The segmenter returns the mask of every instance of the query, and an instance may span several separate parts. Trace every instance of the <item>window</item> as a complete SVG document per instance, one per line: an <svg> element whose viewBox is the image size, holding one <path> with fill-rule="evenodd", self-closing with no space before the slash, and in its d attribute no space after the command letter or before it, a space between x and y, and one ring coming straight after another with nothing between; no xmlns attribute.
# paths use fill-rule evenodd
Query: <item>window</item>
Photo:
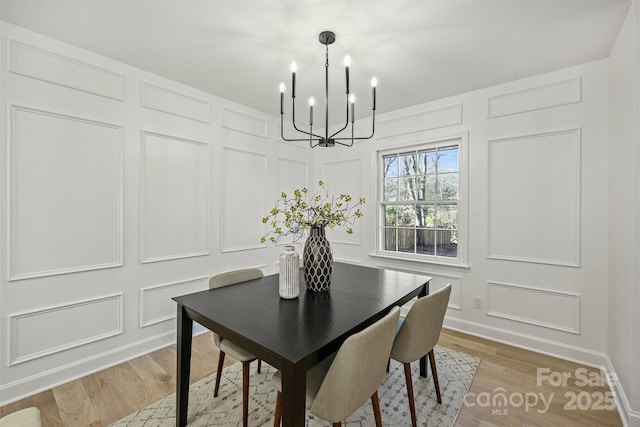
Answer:
<svg viewBox="0 0 640 427"><path fill-rule="evenodd" d="M465 204L462 196L464 192L463 178L465 173L463 165L462 139L456 139L436 142L379 153L380 176L379 207L379 253L397 257L453 264L465 264L465 252L460 241L465 235Z"/></svg>

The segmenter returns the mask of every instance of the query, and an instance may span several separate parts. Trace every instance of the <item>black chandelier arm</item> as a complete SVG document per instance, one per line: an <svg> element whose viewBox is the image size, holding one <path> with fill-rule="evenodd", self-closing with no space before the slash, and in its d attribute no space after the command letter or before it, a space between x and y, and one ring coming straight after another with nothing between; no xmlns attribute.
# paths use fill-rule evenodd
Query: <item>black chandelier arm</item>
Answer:
<svg viewBox="0 0 640 427"><path fill-rule="evenodd" d="M347 93L346 113L346 118L345 125L339 130L334 133L330 136L328 138L332 139L343 131L348 127L349 119L349 93Z"/></svg>
<svg viewBox="0 0 640 427"><path fill-rule="evenodd" d="M292 123L295 130L297 131L314 137L320 139L322 138L322 136L308 132L304 130L298 128L295 122L295 97L292 97ZM283 114L281 114L281 123L283 120ZM307 139L302 139L305 140ZM289 140L292 141L294 140Z"/></svg>
<svg viewBox="0 0 640 427"><path fill-rule="evenodd" d="M354 137L353 134L353 125L352 128L352 136L350 137L333 138L336 142L341 143L338 141L345 140L366 140L370 139L374 136L375 130L375 110L373 110L372 115L372 128L371 135L364 137ZM345 144L340 143L343 145Z"/></svg>
<svg viewBox="0 0 640 427"><path fill-rule="evenodd" d="M281 136L282 140L290 142L294 142L309 141L309 138L296 138L290 139L285 137L284 134L284 116L285 115L281 114ZM308 135L314 139L314 140L318 140L322 139L322 137L305 131L297 129L294 122L294 129L299 132Z"/></svg>

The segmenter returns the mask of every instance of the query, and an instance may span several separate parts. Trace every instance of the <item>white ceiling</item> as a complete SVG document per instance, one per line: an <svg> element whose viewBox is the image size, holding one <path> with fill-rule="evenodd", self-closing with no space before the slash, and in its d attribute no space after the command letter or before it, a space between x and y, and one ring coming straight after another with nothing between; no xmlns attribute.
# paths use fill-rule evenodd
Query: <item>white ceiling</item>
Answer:
<svg viewBox="0 0 640 427"><path fill-rule="evenodd" d="M369 79L374 75L378 78L378 113L389 111L537 74L607 57L629 8L630 0L235 0L0 0L0 19L274 115L279 113L278 85L282 80L290 87L289 63L297 61L297 100L302 105L312 93L320 106L324 97L324 47L316 39L321 30L333 30L338 40L329 48L331 107L344 99L344 72L342 60L346 52L351 56L351 85L358 98L358 117L370 109ZM332 123L343 118L331 116ZM335 114L344 114L342 107Z"/></svg>

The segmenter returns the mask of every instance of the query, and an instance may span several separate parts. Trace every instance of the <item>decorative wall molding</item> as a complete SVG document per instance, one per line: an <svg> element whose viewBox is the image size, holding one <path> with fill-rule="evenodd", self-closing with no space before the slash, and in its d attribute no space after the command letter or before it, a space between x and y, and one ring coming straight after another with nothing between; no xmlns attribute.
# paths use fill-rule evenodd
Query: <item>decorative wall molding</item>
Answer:
<svg viewBox="0 0 640 427"><path fill-rule="evenodd" d="M9 281L26 279L123 266L123 135L122 126L28 107L9 104L8 183L8 259L7 268ZM86 190L80 195L70 194L66 186L81 181L86 188L90 176L67 177L73 172L94 174L93 178L111 180L115 182L96 181L94 189L111 190L113 199L98 203L97 197L89 207L82 197ZM49 224L52 230L67 229L72 222L74 227L66 233L78 233L84 245L62 245L60 240L51 236L51 232L41 233L37 229ZM53 157L71 162L66 169L66 177L57 181L52 179L55 175L47 174L46 168L51 165ZM68 198L65 211L43 210L41 206L30 205L28 200L38 200L46 205L47 199L59 201ZM99 156L101 163L109 166L111 170L99 170L86 163L97 159L86 159L90 155ZM70 215L81 215L88 208L95 217L90 224L82 218L69 219ZM87 141L74 141L71 135L80 135L92 143L91 149L82 153L80 149L87 149ZM99 246L103 248L111 246L112 254L94 253L92 249ZM101 157L96 149L101 142L110 152ZM95 222L110 209L113 216L105 219L103 224ZM44 192L42 193L21 195L22 205L18 203L18 192ZM22 173L18 164L21 155L28 156L21 162L26 165ZM73 162L73 156L85 157L83 163ZM97 234L110 228L113 234L101 236ZM57 163L57 168L65 168L64 163ZM113 161L112 165L107 164L110 154ZM52 144L61 143L53 149ZM75 151L64 152L64 148ZM88 240L92 237L100 242Z"/></svg>
<svg viewBox="0 0 640 427"><path fill-rule="evenodd" d="M210 251L210 162L210 145L204 142L143 130L141 134L140 218L140 263L158 262L209 255ZM166 145L154 153L155 159L150 157L150 148L161 141ZM166 244L167 235L171 237L172 247ZM173 169L166 169L169 159L173 165Z"/></svg>
<svg viewBox="0 0 640 427"><path fill-rule="evenodd" d="M8 71L20 75L96 95L102 96L120 101L124 101L124 75L107 69L103 68L12 39L8 37Z"/></svg>
<svg viewBox="0 0 640 427"><path fill-rule="evenodd" d="M141 106L154 110L186 118L205 123L211 123L211 104L207 101L200 99L144 81L143 80L141 90Z"/></svg>
<svg viewBox="0 0 640 427"><path fill-rule="evenodd" d="M123 293L110 295L21 313L9 314L9 366L48 356L63 351L108 338L123 333ZM60 333L60 326L64 324L64 333Z"/></svg>
<svg viewBox="0 0 640 427"><path fill-rule="evenodd" d="M375 138L379 140L396 136L458 125L463 124L463 103L453 105L414 114L413 115L403 116L379 122L377 126Z"/></svg>
<svg viewBox="0 0 640 427"><path fill-rule="evenodd" d="M523 90L514 91L489 98L487 102L488 119L523 113L582 102L581 83L581 77L571 79L539 86Z"/></svg>
<svg viewBox="0 0 640 427"><path fill-rule="evenodd" d="M581 243L581 128L560 131L490 140L488 144L488 208L488 258L493 259L576 267L580 267Z"/></svg>
<svg viewBox="0 0 640 427"><path fill-rule="evenodd" d="M529 286L504 283L492 281L488 281L488 316L500 318L575 334L580 334L580 294L566 292ZM561 324L559 320L551 317L562 317L565 322Z"/></svg>
<svg viewBox="0 0 640 427"><path fill-rule="evenodd" d="M139 321L140 328L144 328L159 323L176 318L175 302L171 298L177 296L208 289L208 283L209 275L195 278L163 284L142 288L139 291L140 305L140 317ZM154 318L151 312L151 306L156 313Z"/></svg>
<svg viewBox="0 0 640 427"><path fill-rule="evenodd" d="M222 127L226 129L232 130L266 139L268 136L268 124L265 119L237 111L228 107L223 107L222 116Z"/></svg>
<svg viewBox="0 0 640 427"><path fill-rule="evenodd" d="M221 253L241 251L261 248L266 245L260 243L260 238L264 233L264 225L261 220L267 211L265 200L267 193L267 155L228 147L223 147L222 162L222 178L220 184L221 201L220 230ZM242 197L237 196L242 193Z"/></svg>

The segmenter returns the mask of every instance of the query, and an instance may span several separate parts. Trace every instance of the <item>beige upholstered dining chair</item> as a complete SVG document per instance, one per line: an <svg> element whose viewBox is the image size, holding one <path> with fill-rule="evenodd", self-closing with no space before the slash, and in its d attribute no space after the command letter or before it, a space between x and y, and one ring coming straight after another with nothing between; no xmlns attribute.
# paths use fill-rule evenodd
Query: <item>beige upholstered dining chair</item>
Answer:
<svg viewBox="0 0 640 427"><path fill-rule="evenodd" d="M241 362L243 367L243 426L246 427L248 422L248 400L249 378L249 371L250 363L258 358L257 357L230 341L214 333L214 341L220 352L217 370L214 393L214 397L218 397L219 386L225 355L228 354L233 358ZM212 289L244 282L255 279L263 278L262 270L254 268L230 271L213 276L209 280L209 288ZM260 372L261 361L258 359L258 372Z"/></svg>
<svg viewBox="0 0 640 427"><path fill-rule="evenodd" d="M34 407L27 407L29 408L22 409L12 413L5 416L0 419L0 427L41 427L41 423L40 412L38 408Z"/></svg>
<svg viewBox="0 0 640 427"><path fill-rule="evenodd" d="M381 415L377 391L386 376L386 367L399 317L399 308L395 306L389 314L364 330L347 338L333 358L329 357L313 367L307 372L306 383L306 408L315 415L325 420L332 422L334 427L340 427L342 421L360 408L368 399L372 400L376 426L381 427ZM281 386L281 374L278 370L271 380L278 389L274 423L276 427L280 426L282 401Z"/></svg>
<svg viewBox="0 0 640 427"><path fill-rule="evenodd" d="M414 303L406 317L400 324L391 352L391 358L404 364L404 369L412 423L412 427L416 427L417 423L410 362L415 361L428 354L438 403L442 403L437 374L434 350L439 338L451 291L451 285L447 284L446 286L430 295L420 298Z"/></svg>

